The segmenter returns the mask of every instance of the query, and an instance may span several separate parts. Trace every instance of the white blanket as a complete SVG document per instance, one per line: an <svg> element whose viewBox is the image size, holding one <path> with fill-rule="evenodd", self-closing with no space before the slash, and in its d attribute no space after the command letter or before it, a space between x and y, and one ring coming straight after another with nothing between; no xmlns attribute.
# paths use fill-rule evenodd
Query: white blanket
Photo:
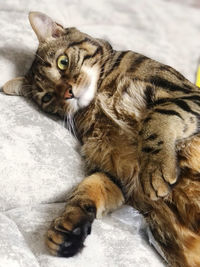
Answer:
<svg viewBox="0 0 200 267"><path fill-rule="evenodd" d="M100 220L95 220L91 234L87 239L83 251L73 258L64 259L51 256L46 249L44 242L46 231L52 219L56 217L63 209L66 193L84 177L83 164L79 155L77 142L65 129L62 122L43 113L34 105L21 97L14 97L6 96L0 93L0 267L30 267L34 266L53 267L79 266L84 267L111 267L116 266L159 267L164 265L162 260L149 244L144 231L141 227L144 219L131 207L125 206ZM109 39L116 49L131 49L144 54L174 67L185 75L190 81L195 81L195 73L200 52L200 9L187 5L187 1L178 2L159 0L95 0L30 0L8 0L0 2L0 86L2 86L7 80L25 73L32 62L37 44L37 40L29 24L27 16L29 11L42 11L66 26L74 26L94 36Z"/></svg>

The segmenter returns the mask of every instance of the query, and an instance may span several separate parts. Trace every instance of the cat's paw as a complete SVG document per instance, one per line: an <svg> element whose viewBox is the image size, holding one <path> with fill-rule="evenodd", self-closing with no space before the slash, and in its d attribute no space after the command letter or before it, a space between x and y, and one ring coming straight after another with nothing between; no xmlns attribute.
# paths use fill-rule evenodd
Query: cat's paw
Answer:
<svg viewBox="0 0 200 267"><path fill-rule="evenodd" d="M91 208L88 212L79 207L69 207L66 211L61 217L59 217L53 221L50 228L47 233L47 245L51 253L52 254L57 256L68 257L74 256L76 254L83 248L85 239L91 232L91 225L93 220L95 216L95 211Z"/></svg>
<svg viewBox="0 0 200 267"><path fill-rule="evenodd" d="M145 158L145 154L143 158L145 164L143 164L142 171L140 176L140 180L145 194L147 196L152 200L157 200L157 199L165 197L170 193L171 189L170 185L172 185L177 182L178 172L176 159L174 154L173 153L170 157L170 153L168 154L160 153L162 154L155 156L156 155L146 156L146 161Z"/></svg>

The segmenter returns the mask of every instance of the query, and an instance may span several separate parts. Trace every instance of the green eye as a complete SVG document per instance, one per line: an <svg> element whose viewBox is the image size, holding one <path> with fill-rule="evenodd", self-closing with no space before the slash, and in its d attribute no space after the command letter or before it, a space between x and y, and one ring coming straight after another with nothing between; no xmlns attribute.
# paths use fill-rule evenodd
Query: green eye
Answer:
<svg viewBox="0 0 200 267"><path fill-rule="evenodd" d="M60 70L66 70L68 66L68 57L66 55L63 55L59 56L59 57L57 61L57 65Z"/></svg>
<svg viewBox="0 0 200 267"><path fill-rule="evenodd" d="M50 93L46 93L42 98L42 102L44 103L48 103L52 98L54 96Z"/></svg>

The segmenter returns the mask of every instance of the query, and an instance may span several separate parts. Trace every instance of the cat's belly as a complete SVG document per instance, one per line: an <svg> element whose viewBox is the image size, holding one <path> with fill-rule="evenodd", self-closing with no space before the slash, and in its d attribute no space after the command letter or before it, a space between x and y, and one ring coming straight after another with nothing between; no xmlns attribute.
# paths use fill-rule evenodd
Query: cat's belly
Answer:
<svg viewBox="0 0 200 267"><path fill-rule="evenodd" d="M121 180L122 184L126 187L126 191L130 194L133 189L138 176L139 170L138 156L137 149L137 144L125 135L118 135L116 132L112 135L99 137L95 137L87 138L87 140L82 147L82 154L86 161L87 166L89 170L94 170L99 169L103 171L107 172Z"/></svg>

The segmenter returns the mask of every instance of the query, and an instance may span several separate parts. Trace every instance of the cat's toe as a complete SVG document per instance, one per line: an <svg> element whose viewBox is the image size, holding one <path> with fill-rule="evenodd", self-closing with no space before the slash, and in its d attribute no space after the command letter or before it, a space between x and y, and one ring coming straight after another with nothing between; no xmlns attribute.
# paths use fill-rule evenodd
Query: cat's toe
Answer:
<svg viewBox="0 0 200 267"><path fill-rule="evenodd" d="M66 257L70 257L76 254L83 248L85 239L91 232L91 225L95 217L96 211L95 209L89 208L89 206L85 206L83 209L78 206L68 206L64 214L53 221L50 228L47 233L47 245L51 253L54 255Z"/></svg>
<svg viewBox="0 0 200 267"><path fill-rule="evenodd" d="M146 167L145 172L143 172L140 178L141 180L142 187L144 192L147 197L154 201L160 199L158 198L163 198L167 196L171 191L171 189L163 174L160 164L156 163L152 164L151 161Z"/></svg>
<svg viewBox="0 0 200 267"><path fill-rule="evenodd" d="M162 171L161 173L160 169L158 169L152 173L151 176L151 184L153 188L156 193L156 195L158 198L162 198L166 196L170 193L171 190L169 185L168 184L163 178Z"/></svg>
<svg viewBox="0 0 200 267"><path fill-rule="evenodd" d="M79 252L83 247L84 246L83 244L87 235L91 233L91 222L87 221L84 221L77 226L72 230L70 231L60 226L60 230L57 230L54 226L50 228L47 234L47 245L50 251L53 255L65 257L69 257L73 256Z"/></svg>
<svg viewBox="0 0 200 267"><path fill-rule="evenodd" d="M179 172L180 170L177 165L176 159L166 158L164 162L163 162L161 166L162 178L170 185L172 185L176 183L179 176Z"/></svg>

